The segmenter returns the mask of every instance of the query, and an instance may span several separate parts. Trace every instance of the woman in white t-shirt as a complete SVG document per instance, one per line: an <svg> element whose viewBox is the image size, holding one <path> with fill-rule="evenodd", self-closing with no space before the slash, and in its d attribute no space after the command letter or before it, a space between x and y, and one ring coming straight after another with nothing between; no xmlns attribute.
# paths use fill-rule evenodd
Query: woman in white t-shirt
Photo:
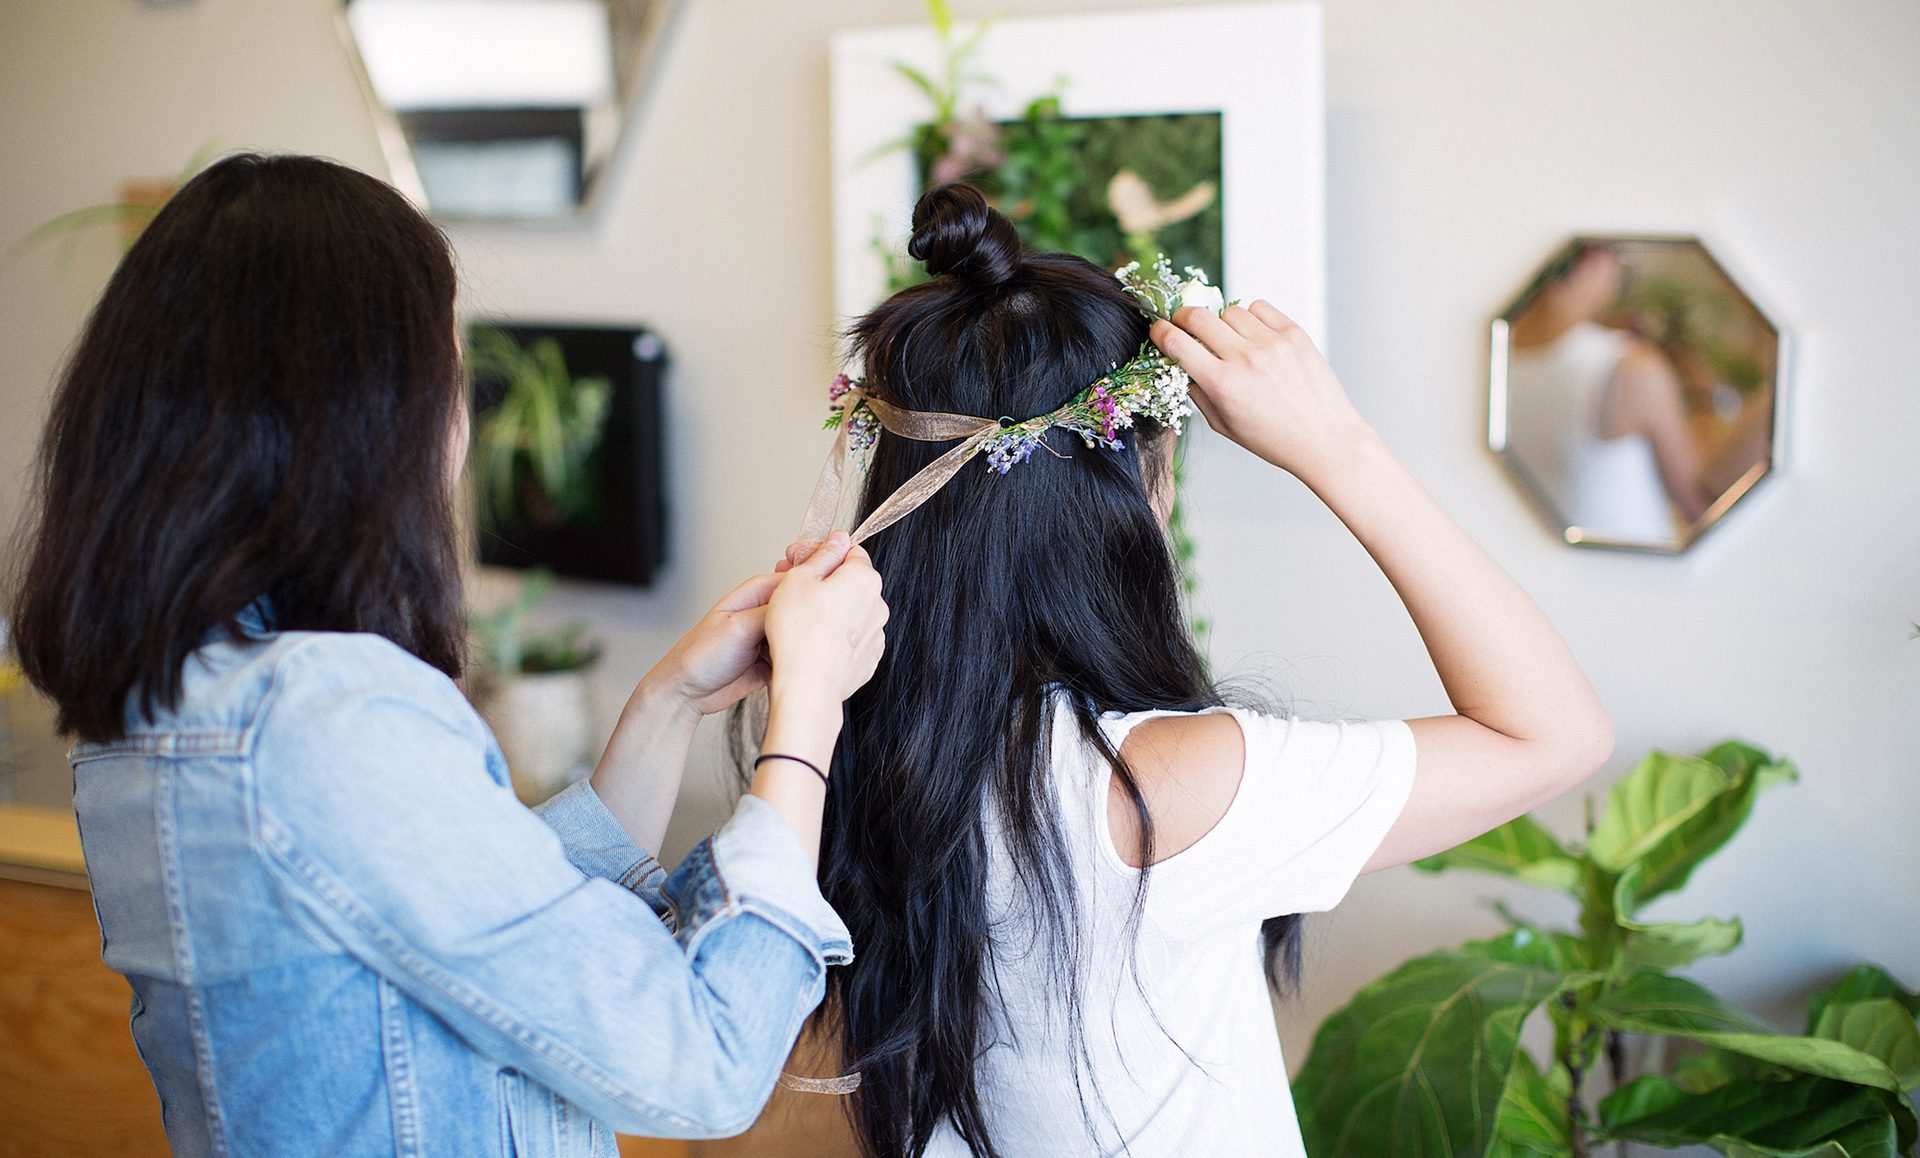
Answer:
<svg viewBox="0 0 1920 1158"><path fill-rule="evenodd" d="M831 774L821 861L824 893L851 926L857 959L833 972L819 1027L829 1055L799 1087L843 1096L862 1152L875 1156L1298 1155L1302 1150L1266 987L1297 980L1299 915L1332 907L1359 875L1443 850L1555 797L1591 774L1611 749L1610 723L1564 644L1536 606L1420 489L1363 421L1310 341L1272 306L1182 309L1153 326L1116 280L1078 257L1023 252L1012 226L970 188L948 185L920 201L910 251L935 277L884 302L852 328L866 378L836 382L835 397L851 445L872 447L860 512L892 611L888 653L874 679L852 699ZM1165 530L1173 437L1187 393L1217 431L1308 484L1371 552L1414 618L1458 715L1408 721L1311 723L1224 704L1191 644Z"/></svg>
<svg viewBox="0 0 1920 1158"><path fill-rule="evenodd" d="M1546 275L1540 289L1511 323L1508 413L1510 452L1566 524L1603 539L1656 546L1672 543L1706 512L1710 497L1703 486L1703 454L1690 425L1674 365L1657 346L1627 331L1601 324L1597 318L1615 306L1625 273L1619 260L1606 246L1592 242L1577 249Z"/></svg>

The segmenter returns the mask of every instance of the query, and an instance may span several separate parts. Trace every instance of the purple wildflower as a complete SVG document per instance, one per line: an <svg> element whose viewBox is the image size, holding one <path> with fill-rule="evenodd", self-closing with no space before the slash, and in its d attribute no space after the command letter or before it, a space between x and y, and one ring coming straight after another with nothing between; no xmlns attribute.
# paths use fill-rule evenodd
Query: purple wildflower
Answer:
<svg viewBox="0 0 1920 1158"><path fill-rule="evenodd" d="M1117 408L1116 402L1108 393L1103 383L1094 387L1091 396L1094 410L1101 416L1101 434L1105 442L1111 446L1117 444L1116 422Z"/></svg>
<svg viewBox="0 0 1920 1158"><path fill-rule="evenodd" d="M849 448L857 452L863 452L871 448L877 440L880 426L877 416L870 410L862 406L855 410L848 422L847 432Z"/></svg>

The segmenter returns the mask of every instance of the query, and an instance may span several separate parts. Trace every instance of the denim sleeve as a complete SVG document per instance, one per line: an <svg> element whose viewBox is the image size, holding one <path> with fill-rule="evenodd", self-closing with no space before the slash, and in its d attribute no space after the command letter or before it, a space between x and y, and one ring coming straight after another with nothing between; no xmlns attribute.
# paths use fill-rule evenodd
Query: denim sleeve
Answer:
<svg viewBox="0 0 1920 1158"><path fill-rule="evenodd" d="M583 875L610 880L640 896L672 929L673 912L662 891L667 874L656 858L636 845L586 780L572 785L533 810L558 836L569 860Z"/></svg>
<svg viewBox="0 0 1920 1158"><path fill-rule="evenodd" d="M284 658L252 747L255 838L284 895L326 936L439 1016L478 1051L539 1081L618 1130L681 1137L720 1137L743 1130L760 1110L805 1018L823 996L825 966L851 957L844 927L820 897L799 840L769 808L752 799L659 892L680 910L677 933L668 931L646 897L616 882L645 880L644 857L595 798L564 801L541 822L486 773L487 733L450 681L384 640L334 635L300 647Z"/></svg>
<svg viewBox="0 0 1920 1158"><path fill-rule="evenodd" d="M754 906L801 941L819 944L829 965L851 960L850 937L840 917L823 898L811 873L805 870L810 860L793 830L772 807L753 795L742 796L731 819L710 837L698 843L669 878L655 857L636 846L587 781L578 782L533 810L559 837L570 861L585 875L609 879L641 896L689 948L704 925L737 901Z"/></svg>

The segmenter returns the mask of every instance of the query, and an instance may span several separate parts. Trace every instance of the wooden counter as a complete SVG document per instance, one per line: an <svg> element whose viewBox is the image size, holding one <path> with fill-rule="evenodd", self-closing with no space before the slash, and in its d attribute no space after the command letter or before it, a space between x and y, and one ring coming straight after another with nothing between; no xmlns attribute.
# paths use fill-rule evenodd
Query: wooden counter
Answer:
<svg viewBox="0 0 1920 1158"><path fill-rule="evenodd" d="M67 745L53 732L54 707L5 671L0 671L0 877L83 889L85 885L81 847L71 809L71 774L66 758Z"/></svg>

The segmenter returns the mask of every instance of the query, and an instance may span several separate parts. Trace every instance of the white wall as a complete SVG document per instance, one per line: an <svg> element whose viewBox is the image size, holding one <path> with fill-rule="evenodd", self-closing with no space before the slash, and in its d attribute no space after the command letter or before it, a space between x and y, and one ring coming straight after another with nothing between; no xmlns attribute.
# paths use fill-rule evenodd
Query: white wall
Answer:
<svg viewBox="0 0 1920 1158"><path fill-rule="evenodd" d="M1611 777L1654 744L1692 750L1734 733L1798 758L1807 779L1766 799L1744 835L1667 912L1744 915L1749 947L1698 972L1734 996L1772 1005L1864 957L1920 978L1920 651L1906 624L1919 615L1920 367L1920 7L1903 0L1620 0L1601 6L1534 0L1332 0L1327 10L1332 347L1359 404L1452 511L1535 593L1562 626L1616 714L1621 743ZM567 589L561 610L594 616L614 646L604 682L613 694L731 581L771 562L794 526L825 445L817 430L822 383L831 372L825 39L837 27L918 20L917 0L690 0L602 221L586 228L456 230L471 309L532 316L647 322L671 343L672 568L656 590ZM1702 231L1799 333L1793 476L1683 561L1578 551L1557 544L1482 447L1483 323L1550 247L1579 230ZM208 0L149 9L125 0L6 0L0 17L0 244L67 209L112 198L122 178L168 175L204 144L318 152L379 172L382 161L324 0ZM1232 674L1264 672L1299 705L1331 712L1422 714L1444 706L1407 619L1346 534L1295 485L1276 476L1257 498L1200 478L1193 493L1219 657ZM1296 1063L1318 1017L1407 954L1494 929L1482 882L1395 871L1364 881L1337 915L1319 922L1308 996L1283 1019ZM112 266L112 242L88 238L65 263L43 249L0 263L0 517L10 524L51 375ZM720 814L709 763L691 783L673 840L680 846ZM1109 9L1117 0L960 0L961 15ZM1570 800L1548 811L1569 824L1579 813Z"/></svg>

